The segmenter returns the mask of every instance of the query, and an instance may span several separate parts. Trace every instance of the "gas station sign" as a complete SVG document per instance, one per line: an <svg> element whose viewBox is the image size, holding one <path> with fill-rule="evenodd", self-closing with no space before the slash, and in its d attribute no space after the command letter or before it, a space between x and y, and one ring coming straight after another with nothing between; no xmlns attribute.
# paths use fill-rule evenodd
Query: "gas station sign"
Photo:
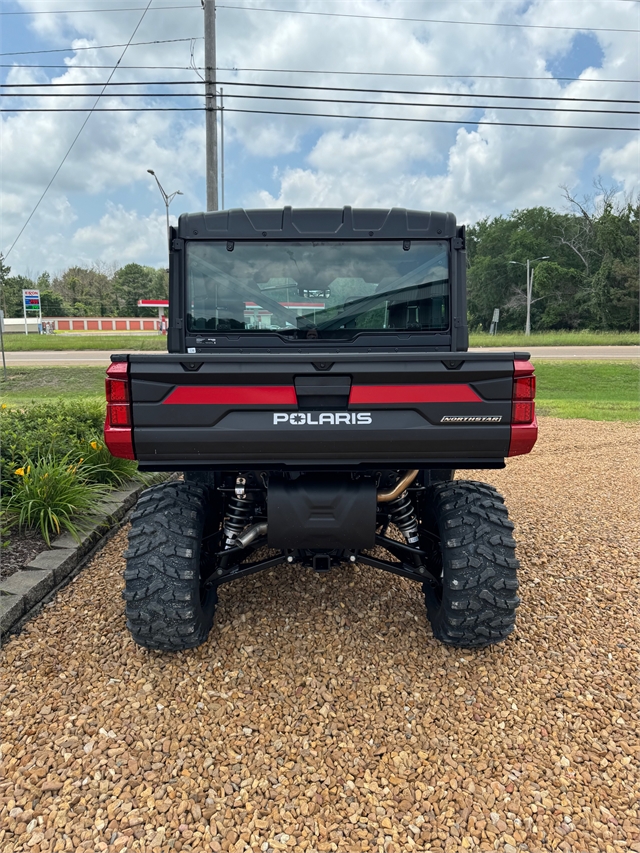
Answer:
<svg viewBox="0 0 640 853"><path fill-rule="evenodd" d="M38 319L41 321L41 309L40 292L36 289L22 289L23 307L23 311L25 326L25 334L28 334L28 326L27 317L36 314ZM41 329L41 323L38 328Z"/></svg>
<svg viewBox="0 0 640 853"><path fill-rule="evenodd" d="M40 311L40 294L39 290L22 290L25 311Z"/></svg>

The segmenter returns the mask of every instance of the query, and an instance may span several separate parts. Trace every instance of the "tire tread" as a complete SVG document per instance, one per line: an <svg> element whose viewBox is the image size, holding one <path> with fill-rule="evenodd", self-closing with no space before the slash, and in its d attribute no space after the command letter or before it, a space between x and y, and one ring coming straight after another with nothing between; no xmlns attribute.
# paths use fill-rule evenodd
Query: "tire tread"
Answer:
<svg viewBox="0 0 640 853"><path fill-rule="evenodd" d="M177 651L197 647L205 641L212 627L214 609L217 597L214 590L209 591L203 606L200 596L200 547L207 510L206 490L196 482L185 481L167 483L152 487L143 493L132 516L126 560L124 597L128 628L135 642L146 648L167 651Z"/></svg>
<svg viewBox="0 0 640 853"><path fill-rule="evenodd" d="M427 612L435 637L443 643L462 648L482 648L505 640L514 631L516 610L519 605L517 571L519 563L515 555L516 543L512 534L514 526L509 519L504 499L492 486L474 481L455 481L433 486L430 503L434 525L440 533L442 560L442 595L438 595L432 584L424 583L424 589Z"/></svg>

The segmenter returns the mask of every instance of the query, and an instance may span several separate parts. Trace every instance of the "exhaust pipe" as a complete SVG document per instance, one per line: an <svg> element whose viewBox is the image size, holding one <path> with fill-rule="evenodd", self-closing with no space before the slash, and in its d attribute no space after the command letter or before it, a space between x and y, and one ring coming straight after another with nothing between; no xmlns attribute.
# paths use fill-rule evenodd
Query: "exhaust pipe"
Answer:
<svg viewBox="0 0 640 853"><path fill-rule="evenodd" d="M245 547L258 537L266 534L267 532L268 526L266 522L260 522L262 523L257 523L251 526L234 540L234 545L238 545L243 548Z"/></svg>
<svg viewBox="0 0 640 853"><path fill-rule="evenodd" d="M376 496L377 502L382 503L392 501L402 493L413 481L419 472L419 469L414 469L412 470L408 470L405 474L391 490L378 492Z"/></svg>

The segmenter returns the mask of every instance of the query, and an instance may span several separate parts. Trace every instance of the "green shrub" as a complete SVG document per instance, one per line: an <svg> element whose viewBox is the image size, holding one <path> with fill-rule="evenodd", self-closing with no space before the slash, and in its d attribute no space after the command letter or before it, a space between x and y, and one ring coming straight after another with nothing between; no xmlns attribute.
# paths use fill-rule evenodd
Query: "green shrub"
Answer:
<svg viewBox="0 0 640 853"><path fill-rule="evenodd" d="M50 544L51 535L59 535L63 530L70 532L77 540L82 527L95 513L96 503L104 493L106 487L88 481L92 475L91 466L71 461L69 455L65 458L56 460L50 456L34 460L28 460L11 473L14 481L11 495L2 498L7 521L21 527L33 527L38 529L45 541ZM80 476L79 471L84 467Z"/></svg>
<svg viewBox="0 0 640 853"><path fill-rule="evenodd" d="M0 411L0 429L2 437L2 447L0 452L1 472L4 487L11 491L15 483L14 470L25 465L26 460L46 458L64 460L70 453L79 459L87 449L91 440L102 431L104 419L104 404L100 401L75 401L68 403L58 402L38 404L23 408L3 407Z"/></svg>

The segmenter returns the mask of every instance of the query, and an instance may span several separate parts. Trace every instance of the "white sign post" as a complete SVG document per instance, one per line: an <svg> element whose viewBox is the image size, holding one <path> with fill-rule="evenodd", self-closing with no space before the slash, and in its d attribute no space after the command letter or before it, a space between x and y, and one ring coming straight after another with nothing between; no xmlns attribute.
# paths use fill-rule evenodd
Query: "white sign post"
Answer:
<svg viewBox="0 0 640 853"><path fill-rule="evenodd" d="M4 342L4 312L0 308L0 345L2 352L2 357L4 377L5 381L7 380L7 374L5 353Z"/></svg>
<svg viewBox="0 0 640 853"><path fill-rule="evenodd" d="M38 289L28 290L22 289L23 303L23 310L25 325L25 334L28 334L28 325L27 318L28 312L31 314L38 312L39 319L41 320L41 310L40 293Z"/></svg>
<svg viewBox="0 0 640 853"><path fill-rule="evenodd" d="M497 327L499 319L500 314L500 310L497 308L494 310L489 333L491 335L495 335L497 331Z"/></svg>

